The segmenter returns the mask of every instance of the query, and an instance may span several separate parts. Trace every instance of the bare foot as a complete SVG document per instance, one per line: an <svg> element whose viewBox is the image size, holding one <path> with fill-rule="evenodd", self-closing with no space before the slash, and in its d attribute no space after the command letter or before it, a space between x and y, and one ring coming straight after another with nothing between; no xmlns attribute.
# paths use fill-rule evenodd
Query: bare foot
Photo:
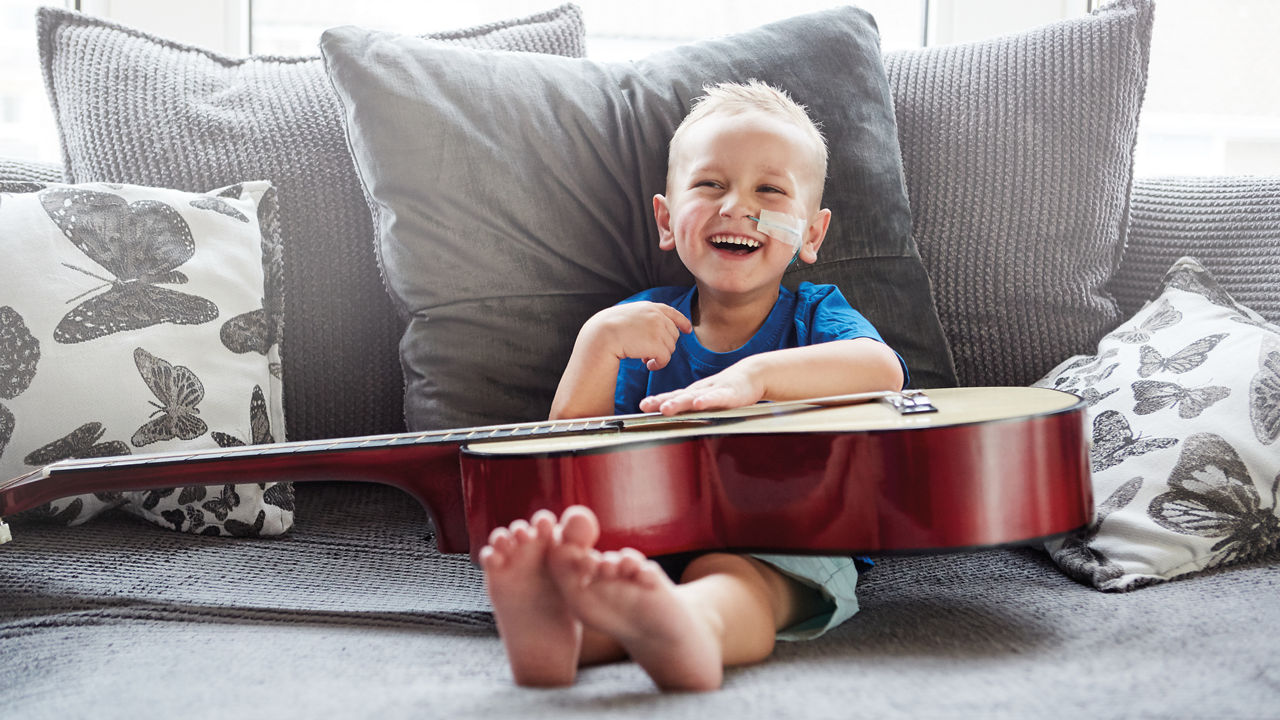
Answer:
<svg viewBox="0 0 1280 720"><path fill-rule="evenodd" d="M599 536L599 521L587 507L573 506L561 514L559 540L548 552L548 570L558 585L566 605L586 626L615 639L661 688L679 690L711 690L721 686L723 671L721 648L710 617L688 603L659 566L634 549L601 553L593 548Z"/></svg>
<svg viewBox="0 0 1280 720"><path fill-rule="evenodd" d="M528 521L518 520L506 528L495 528L479 556L499 633L506 650L515 681L524 686L559 686L571 684L575 679L582 638L582 626L571 613L557 585L548 573L547 556L557 531L555 515L541 509Z"/></svg>

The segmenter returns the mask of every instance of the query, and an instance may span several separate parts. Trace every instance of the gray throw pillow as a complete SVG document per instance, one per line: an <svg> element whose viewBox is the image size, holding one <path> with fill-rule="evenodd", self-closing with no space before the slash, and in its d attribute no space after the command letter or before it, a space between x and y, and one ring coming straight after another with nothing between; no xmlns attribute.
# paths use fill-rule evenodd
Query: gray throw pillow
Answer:
<svg viewBox="0 0 1280 720"><path fill-rule="evenodd" d="M319 57L271 57L231 58L173 42L86 15L44 7L38 13L39 46L45 80L61 136L68 182L107 181L200 191L250 178L270 179L278 189L285 258L286 325L282 346L288 435L295 441L404 431L402 377L396 351L403 324L388 301L375 263L369 211L343 135L339 108ZM452 44L582 56L584 32L579 8L569 4L534 16L433 36Z"/></svg>
<svg viewBox="0 0 1280 720"><path fill-rule="evenodd" d="M735 36L688 45L635 62L617 63L466 50L405 36L346 27L325 32L320 47L345 112L349 140L375 215L380 260L393 300L412 317L400 350L407 383L406 415L411 430L544 418L579 328L591 314L644 288L692 283L675 254L659 251L651 195L664 191L668 140L705 84L755 78L785 89L820 121L832 151L824 203L835 216L817 265L793 268L785 280L835 283L904 357L918 388L954 384L950 355L933 307L928 278L914 246L892 108L874 22L864 11L848 7L789 19Z"/></svg>
<svg viewBox="0 0 1280 720"><path fill-rule="evenodd" d="M45 183L50 182L58 182L62 180L62 167L48 162L22 160L11 158L0 158L0 183L25 182Z"/></svg>
<svg viewBox="0 0 1280 720"><path fill-rule="evenodd" d="M1025 385L1034 381L1067 356L1088 352L1122 317L1106 286L1121 259L1139 112L1145 88L1153 8L1150 0L1117 0L1088 16L982 42L888 53L884 61L893 91L916 240L932 279L939 314L954 354L958 378L961 385Z"/></svg>
<svg viewBox="0 0 1280 720"><path fill-rule="evenodd" d="M1111 284L1122 311L1130 315L1158 293L1164 272L1180 255L1194 255L1230 295L1274 324L1280 324L1280 213L1280 175L1269 176L1145 178L1135 181L1125 257Z"/></svg>

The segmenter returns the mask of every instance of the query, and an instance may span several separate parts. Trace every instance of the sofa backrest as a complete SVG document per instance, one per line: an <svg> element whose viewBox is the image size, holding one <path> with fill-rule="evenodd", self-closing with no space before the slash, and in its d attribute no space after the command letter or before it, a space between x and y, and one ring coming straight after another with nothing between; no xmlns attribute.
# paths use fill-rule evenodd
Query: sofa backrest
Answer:
<svg viewBox="0 0 1280 720"><path fill-rule="evenodd" d="M1274 323L1280 323L1280 176L1141 177L1135 181L1131 201L1129 229L1124 257L1109 287L1118 301L1123 315L1127 318L1149 299L1176 259L1188 254L1197 258L1231 296Z"/></svg>

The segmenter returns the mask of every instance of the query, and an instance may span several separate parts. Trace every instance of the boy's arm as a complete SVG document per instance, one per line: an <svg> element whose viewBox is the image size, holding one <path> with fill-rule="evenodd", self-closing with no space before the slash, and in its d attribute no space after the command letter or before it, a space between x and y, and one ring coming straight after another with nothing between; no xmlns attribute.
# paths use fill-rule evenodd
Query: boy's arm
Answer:
<svg viewBox="0 0 1280 720"><path fill-rule="evenodd" d="M887 345L872 338L857 338L773 351L749 356L721 372L694 383L683 389L652 396L641 401L640 409L645 412L661 412L668 415L681 412L739 407L765 400L781 401L862 392L902 389L904 378L900 359Z"/></svg>
<svg viewBox="0 0 1280 720"><path fill-rule="evenodd" d="M614 414L614 397L621 358L643 358L649 370L658 370L667 364L681 334L691 332L692 325L688 318L671 306L661 303L639 301L610 307L594 315L583 325L554 397L550 414L552 420L572 418L605 416Z"/></svg>

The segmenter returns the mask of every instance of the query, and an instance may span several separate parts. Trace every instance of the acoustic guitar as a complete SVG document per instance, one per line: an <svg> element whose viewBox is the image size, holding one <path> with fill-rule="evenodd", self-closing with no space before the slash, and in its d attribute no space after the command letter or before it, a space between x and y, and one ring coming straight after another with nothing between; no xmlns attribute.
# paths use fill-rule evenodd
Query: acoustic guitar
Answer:
<svg viewBox="0 0 1280 720"><path fill-rule="evenodd" d="M60 461L0 484L0 518L66 496L110 490L141 490L187 485L288 481L367 481L394 485L420 501L434 524L439 551L477 555L491 530L544 507L557 512L574 503L592 507L602 523L601 549L634 547L649 555L716 549L862 554L959 550L1036 542L1086 526L1094 519L1084 403L1074 395L1042 388L1002 387L859 394L668 417L647 414L207 450Z"/></svg>

